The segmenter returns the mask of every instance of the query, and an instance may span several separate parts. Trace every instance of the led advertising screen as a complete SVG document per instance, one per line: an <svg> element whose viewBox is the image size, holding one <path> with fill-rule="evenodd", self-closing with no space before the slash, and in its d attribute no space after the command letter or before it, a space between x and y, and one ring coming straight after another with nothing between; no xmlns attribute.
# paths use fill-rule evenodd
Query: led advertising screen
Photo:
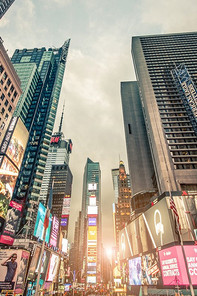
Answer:
<svg viewBox="0 0 197 296"><path fill-rule="evenodd" d="M53 253L52 252L50 259L48 270L47 274L46 281L53 281L57 273L59 262L59 256Z"/></svg>
<svg viewBox="0 0 197 296"><path fill-rule="evenodd" d="M61 218L61 226L66 227L68 224L68 218Z"/></svg>
<svg viewBox="0 0 197 296"><path fill-rule="evenodd" d="M62 238L62 252L63 252L67 253L68 249L68 240L64 238Z"/></svg>
<svg viewBox="0 0 197 296"><path fill-rule="evenodd" d="M50 255L50 251L46 250L44 250L44 251L41 263L41 276L40 278L44 281L45 281L47 270L49 263ZM40 257L40 253L39 256L39 261L38 259L36 269L35 271L36 275L38 274L39 266L41 258Z"/></svg>
<svg viewBox="0 0 197 296"><path fill-rule="evenodd" d="M182 251L181 246L172 246L174 247L167 248L160 251L159 252L160 263L163 282L164 285L188 285L189 283L186 268Z"/></svg>
<svg viewBox="0 0 197 296"><path fill-rule="evenodd" d="M88 226L95 226L97 225L96 221L97 223L96 219L97 221L96 217L89 217L88 220Z"/></svg>
<svg viewBox="0 0 197 296"><path fill-rule="evenodd" d="M55 216L54 215L52 222L52 227L50 239L50 244L54 246L55 248L57 245L58 236L59 230L59 221L57 217Z"/></svg>
<svg viewBox="0 0 197 296"><path fill-rule="evenodd" d="M71 200L70 195L66 195L63 200L62 215L68 215L69 217L70 213L70 206Z"/></svg>
<svg viewBox="0 0 197 296"><path fill-rule="evenodd" d="M169 210L167 205L166 198L164 198L144 213L143 216L145 220L149 233L152 239L154 248L170 243L175 241L174 233L173 232L171 220L169 214Z"/></svg>
<svg viewBox="0 0 197 296"><path fill-rule="evenodd" d="M95 226L89 226L88 229L88 241L93 241L91 240L96 241L97 239L97 227Z"/></svg>
<svg viewBox="0 0 197 296"><path fill-rule="evenodd" d="M1 268L0 277L0 292L11 290L15 290L15 288L18 284L18 289L22 290L24 287L24 282L28 264L29 256L30 253L27 251L19 249L0 249L0 264Z"/></svg>
<svg viewBox="0 0 197 296"><path fill-rule="evenodd" d="M90 196L89 199L89 205L92 206L96 206L96 196Z"/></svg>
<svg viewBox="0 0 197 296"><path fill-rule="evenodd" d="M184 246L184 249L186 257L188 267L189 271L189 272L191 279L193 285L197 285L197 246L195 245L187 245L189 246Z"/></svg>
<svg viewBox="0 0 197 296"><path fill-rule="evenodd" d="M15 233L16 233L18 220L21 215L22 207L22 205L17 203L16 202L11 200L7 214L2 235L0 237L0 242L4 244L11 245L13 245Z"/></svg>
<svg viewBox="0 0 197 296"><path fill-rule="evenodd" d="M88 191L96 191L97 189L97 183L89 183L88 186Z"/></svg>
<svg viewBox="0 0 197 296"><path fill-rule="evenodd" d="M143 256L142 257L141 261L142 273L142 285L157 285L160 280L161 276L159 265L158 254L159 253L155 252L153 253L147 254Z"/></svg>
<svg viewBox="0 0 197 296"><path fill-rule="evenodd" d="M87 283L92 284L96 284L96 276L87 276Z"/></svg>
<svg viewBox="0 0 197 296"><path fill-rule="evenodd" d="M46 209L40 202L39 205L37 216L34 232L34 236L38 237L39 239L43 240L44 228L44 222L46 211ZM46 236L45 240L48 244L49 242L50 232L51 228L52 218L52 214L50 214L49 221L49 225L46 232Z"/></svg>
<svg viewBox="0 0 197 296"><path fill-rule="evenodd" d="M38 263L40 251L40 247L37 246L34 250L34 252L31 262L29 269L27 278L29 281L33 281L34 280L36 276L35 271Z"/></svg>
<svg viewBox="0 0 197 296"><path fill-rule="evenodd" d="M98 207L96 206L88 206L88 215L91 215L96 216L98 213Z"/></svg>
<svg viewBox="0 0 197 296"><path fill-rule="evenodd" d="M139 257L129 260L129 284L132 285L140 285L142 284L141 281L142 276L141 271L141 257Z"/></svg>

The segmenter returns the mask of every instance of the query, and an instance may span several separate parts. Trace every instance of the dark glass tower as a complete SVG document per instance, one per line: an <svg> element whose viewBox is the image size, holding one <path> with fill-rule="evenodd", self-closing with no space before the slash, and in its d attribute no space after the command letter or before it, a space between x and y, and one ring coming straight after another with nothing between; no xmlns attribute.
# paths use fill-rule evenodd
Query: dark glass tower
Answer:
<svg viewBox="0 0 197 296"><path fill-rule="evenodd" d="M0 3L0 20L2 17L8 9L13 3L15 0L1 0Z"/></svg>
<svg viewBox="0 0 197 296"><path fill-rule="evenodd" d="M16 185L13 198L24 205L22 224L18 227L23 227L24 231L29 234L33 234L34 224L36 219L37 209L39 201L42 182L44 172L50 143L57 110L64 73L70 40L67 40L62 47L55 49L49 48L47 51L44 47L39 49L36 48L32 49L15 50L11 60L20 78L23 91L23 95L21 96L16 109L15 114L21 118L29 132L30 135L20 173Z"/></svg>

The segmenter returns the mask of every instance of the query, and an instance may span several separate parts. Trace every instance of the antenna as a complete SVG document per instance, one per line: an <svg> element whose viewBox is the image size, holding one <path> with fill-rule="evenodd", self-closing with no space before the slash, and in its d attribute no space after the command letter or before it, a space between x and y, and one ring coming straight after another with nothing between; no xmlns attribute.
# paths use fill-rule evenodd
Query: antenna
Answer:
<svg viewBox="0 0 197 296"><path fill-rule="evenodd" d="M61 133L62 125L64 112L65 105L65 101L64 101L62 114L61 117L59 128L59 133Z"/></svg>

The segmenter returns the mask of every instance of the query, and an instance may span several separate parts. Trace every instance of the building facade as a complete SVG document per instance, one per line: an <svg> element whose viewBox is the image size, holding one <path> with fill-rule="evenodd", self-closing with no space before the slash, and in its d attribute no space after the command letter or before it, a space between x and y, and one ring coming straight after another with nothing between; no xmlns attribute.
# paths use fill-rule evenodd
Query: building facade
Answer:
<svg viewBox="0 0 197 296"><path fill-rule="evenodd" d="M33 233L35 220L40 196L40 192L50 143L58 105L62 83L63 79L70 40L67 40L62 47L55 49L37 48L31 49L15 50L11 60L22 82L23 96L19 101L16 110L16 114L21 118L30 134L21 169L15 188L13 198L23 205L23 217L19 225L27 235Z"/></svg>
<svg viewBox="0 0 197 296"><path fill-rule="evenodd" d="M3 45L3 41L0 37L0 144L1 144L4 137L10 121L17 105L20 96L22 92L21 87L21 83L19 78L11 62Z"/></svg>
<svg viewBox="0 0 197 296"><path fill-rule="evenodd" d="M8 9L13 3L15 0L1 0L0 5L0 20L4 14L5 14Z"/></svg>
<svg viewBox="0 0 197 296"><path fill-rule="evenodd" d="M196 117L196 91L197 79L196 75L197 69L197 57L195 53L197 49L197 32L192 33L187 33L132 37L132 54L137 78L148 139L155 173L155 177L159 194L168 191L186 190L189 194L197 192L197 137L196 128L197 124Z"/></svg>

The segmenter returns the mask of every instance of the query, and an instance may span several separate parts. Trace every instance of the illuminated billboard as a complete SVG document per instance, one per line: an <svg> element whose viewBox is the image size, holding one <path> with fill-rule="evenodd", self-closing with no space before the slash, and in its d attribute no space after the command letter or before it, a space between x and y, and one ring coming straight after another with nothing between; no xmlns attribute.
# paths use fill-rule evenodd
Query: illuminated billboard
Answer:
<svg viewBox="0 0 197 296"><path fill-rule="evenodd" d="M68 249L68 240L66 238L62 238L62 252L63 252L67 253Z"/></svg>
<svg viewBox="0 0 197 296"><path fill-rule="evenodd" d="M69 194L68 196L66 195L63 200L62 215L63 217L64 215L69 216L70 214L70 207L71 199Z"/></svg>
<svg viewBox="0 0 197 296"><path fill-rule="evenodd" d="M22 205L17 203L16 202L11 200L7 214L6 219L4 226L2 235L0 237L0 242L4 244L11 245L13 245L14 239L15 234L17 229L18 220L21 215L22 207Z"/></svg>
<svg viewBox="0 0 197 296"><path fill-rule="evenodd" d="M97 183L89 183L88 186L88 191L96 191L97 189Z"/></svg>
<svg viewBox="0 0 197 296"><path fill-rule="evenodd" d="M50 244L54 246L55 248L57 245L58 236L59 230L59 221L57 217L55 216L54 215L52 222L52 227L50 239Z"/></svg>
<svg viewBox="0 0 197 296"><path fill-rule="evenodd" d="M68 226L68 218L61 218L61 226L65 227Z"/></svg>
<svg viewBox="0 0 197 296"><path fill-rule="evenodd" d="M96 206L96 196L90 196L89 199L89 205L92 206Z"/></svg>
<svg viewBox="0 0 197 296"><path fill-rule="evenodd" d="M87 283L92 284L96 284L96 276L87 276Z"/></svg>
<svg viewBox="0 0 197 296"><path fill-rule="evenodd" d="M8 290L12 290L17 291L22 294L23 294L24 290L25 280L28 264L30 254L28 251L20 249L0 249L0 264L1 268L0 279L0 292L7 292Z"/></svg>
<svg viewBox="0 0 197 296"><path fill-rule="evenodd" d="M132 285L139 285L143 284L141 282L142 275L141 270L141 257L139 257L129 260L129 284Z"/></svg>
<svg viewBox="0 0 197 296"><path fill-rule="evenodd" d="M98 214L98 207L96 206L88 206L88 215L93 215L94 216Z"/></svg>
<svg viewBox="0 0 197 296"><path fill-rule="evenodd" d="M39 239L43 240L44 228L44 223L46 212L46 208L40 203L39 202L39 207L38 209L36 222L34 230L34 236L38 237ZM46 232L46 236L45 240L48 244L49 243L50 231L51 230L52 214L50 214L49 221L49 225Z"/></svg>
<svg viewBox="0 0 197 296"><path fill-rule="evenodd" d="M89 226L88 229L88 241L96 241L97 239L97 227L95 226Z"/></svg>
<svg viewBox="0 0 197 296"><path fill-rule="evenodd" d="M88 226L96 226L97 225L97 221L96 217L89 217L88 220Z"/></svg>
<svg viewBox="0 0 197 296"><path fill-rule="evenodd" d="M142 256L141 264L142 272L142 285L157 285L161 277L160 269L159 266L158 253L156 252L148 254Z"/></svg>
<svg viewBox="0 0 197 296"><path fill-rule="evenodd" d="M59 262L59 256L53 253L52 252L50 259L49 265L47 273L46 281L53 281L57 273Z"/></svg>
<svg viewBox="0 0 197 296"><path fill-rule="evenodd" d="M197 245L190 245L186 246L185 244L184 249L187 261L187 263L190 275L191 280L193 285L197 285Z"/></svg>
<svg viewBox="0 0 197 296"><path fill-rule="evenodd" d="M49 262L50 255L50 251L46 250L44 250L44 251L41 263L41 278L44 282L45 280L46 275ZM38 272L41 258L39 253L39 260L38 260L35 272L37 276Z"/></svg>
<svg viewBox="0 0 197 296"><path fill-rule="evenodd" d="M188 278L184 259L181 246L172 246L174 247L167 248L159 251L160 264L161 268L162 277L163 281L163 285L189 285L189 281Z"/></svg>
<svg viewBox="0 0 197 296"><path fill-rule="evenodd" d="M34 250L34 252L31 262L29 269L28 275L27 278L30 282L31 281L35 280L36 274L35 276L35 271L38 263L40 252L40 247L36 246Z"/></svg>

